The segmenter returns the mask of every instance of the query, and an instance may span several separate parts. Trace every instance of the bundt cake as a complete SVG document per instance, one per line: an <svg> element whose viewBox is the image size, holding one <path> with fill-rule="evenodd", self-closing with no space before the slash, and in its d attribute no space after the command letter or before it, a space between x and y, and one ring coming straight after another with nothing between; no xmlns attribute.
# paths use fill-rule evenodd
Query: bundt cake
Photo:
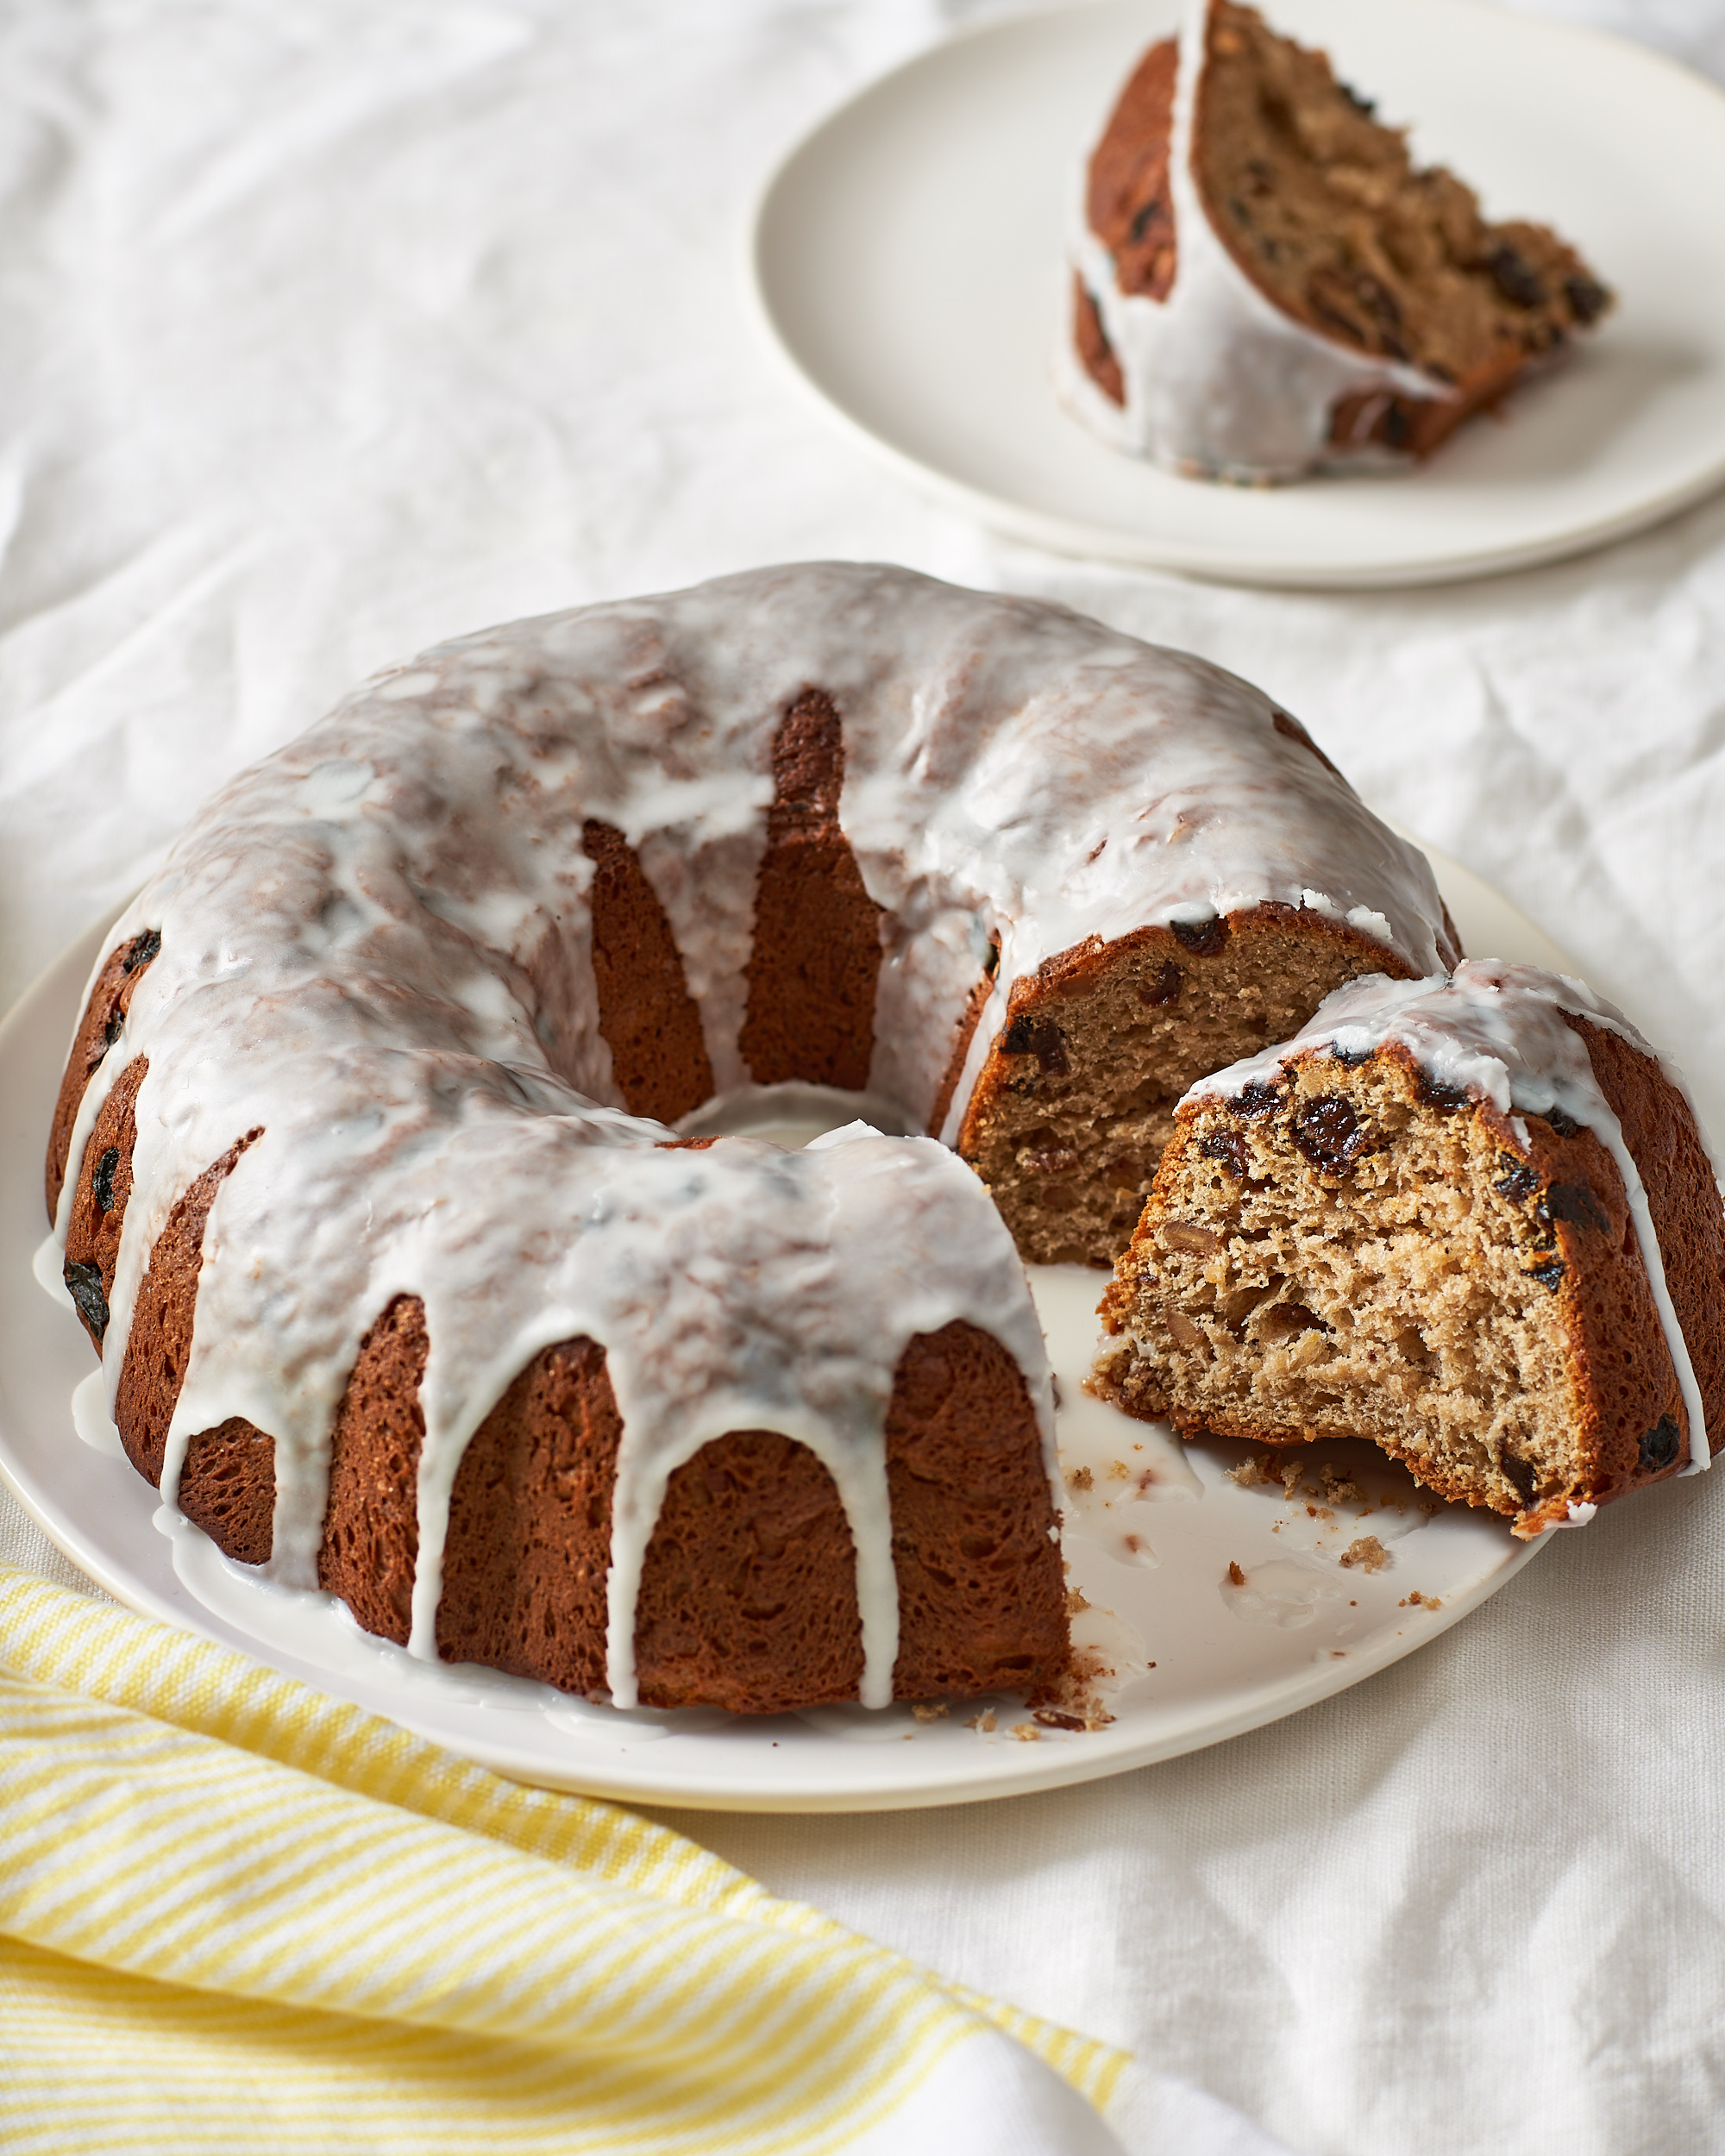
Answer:
<svg viewBox="0 0 1725 2156"><path fill-rule="evenodd" d="M1137 1413L1272 1445L1356 1434L1373 1440L1433 1491L1509 1516L1521 1537L1581 1519L1629 1489L1709 1464L1708 1429L1725 1429L1725 1224L1717 1176L1683 1084L1619 1012L1575 981L1523 968L1473 962L1426 981L1360 978L1333 994L1295 1039L1203 1081L1189 1094L1142 1220L1107 1293L1096 1388Z"/></svg>
<svg viewBox="0 0 1725 2156"><path fill-rule="evenodd" d="M1380 124L1371 104L1335 78L1327 56L1275 34L1255 10L1230 0L1198 0L1179 38L1152 46L1127 82L1089 160L1071 248L1071 354L1063 346L1062 380L1074 411L1112 444L1186 473L1251 482L1284 480L1322 467L1429 456L1465 418L1554 359L1610 307L1612 296L1573 248L1543 225L1486 222L1472 191L1446 168L1414 166L1402 130Z"/></svg>
<svg viewBox="0 0 1725 2156"><path fill-rule="evenodd" d="M344 1598L359 1624L428 1659L474 1660L615 1702L768 1711L831 1700L1057 1689L1066 1651L1049 1373L1019 1257L1110 1263L1135 1224L1180 1096L1195 1078L1294 1030L1339 983L1365 971L1417 977L1455 956L1426 862L1374 820L1295 719L1231 675L1042 604L963 592L897 569L830 563L762 570L665 597L591 607L465 637L382 675L208 803L110 937L74 1041L47 1152L47 1206L130 1460L232 1557ZM917 1138L852 1126L802 1151L673 1130L715 1096L799 1081L862 1093Z"/></svg>

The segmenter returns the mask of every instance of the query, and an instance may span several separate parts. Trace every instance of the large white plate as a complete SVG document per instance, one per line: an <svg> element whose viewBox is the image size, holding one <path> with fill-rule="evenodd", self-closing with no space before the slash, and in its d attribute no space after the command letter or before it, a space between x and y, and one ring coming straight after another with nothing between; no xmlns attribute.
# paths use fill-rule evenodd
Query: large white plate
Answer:
<svg viewBox="0 0 1725 2156"><path fill-rule="evenodd" d="M1489 214L1549 220L1574 240L1621 296L1620 310L1568 367L1514 398L1505 423L1475 423L1423 471L1245 491L1169 475L1101 446L1057 404L1050 366L1066 303L1061 235L1082 158L1136 54L1174 26L1180 0L1106 0L1000 22L939 46L873 85L819 126L784 162L763 193L751 236L751 287L770 335L829 413L921 488L1016 536L1051 547L1236 580L1318 586L1383 586L1446 580L1567 555L1647 524L1701 497L1725 479L1725 103L1703 79L1636 46L1461 0L1272 0L1276 25L1323 47L1391 120L1414 122L1416 154L1451 164L1481 191Z"/></svg>
<svg viewBox="0 0 1725 2156"><path fill-rule="evenodd" d="M347 1626L321 1598L281 1595L225 1562L195 1529L158 1532L156 1498L123 1459L79 1440L68 1403L93 1363L75 1317L52 1304L31 1275L44 1226L41 1169L51 1107L100 927L62 955L0 1026L0 1475L67 1556L132 1608L240 1649L511 1775L536 1783L662 1804L766 1810L867 1810L969 1801L1088 1779L1183 1752L1257 1727L1340 1690L1421 1646L1496 1591L1540 1545L1516 1545L1502 1522L1453 1506L1425 1511L1409 1479L1363 1445L1320 1447L1310 1461L1353 1470L1376 1501L1330 1507L1226 1479L1247 1449L1218 1443L1186 1448L1082 1395L1103 1275L1077 1268L1035 1269L1035 1284L1060 1380L1063 1469L1090 1468L1090 1489L1072 1492L1065 1542L1073 1582L1093 1606L1075 1625L1120 1668L1108 1727L1076 1733L1038 1726L1013 1702L994 1702L994 1729L970 1727L975 1704L926 1722L903 1706L876 1714L850 1707L756 1720L711 1713L621 1714L486 1672L434 1672ZM1434 865L1470 949L1574 970L1534 925L1465 870L1435 856ZM1338 1562L1353 1541L1377 1536L1391 1561L1376 1573Z"/></svg>

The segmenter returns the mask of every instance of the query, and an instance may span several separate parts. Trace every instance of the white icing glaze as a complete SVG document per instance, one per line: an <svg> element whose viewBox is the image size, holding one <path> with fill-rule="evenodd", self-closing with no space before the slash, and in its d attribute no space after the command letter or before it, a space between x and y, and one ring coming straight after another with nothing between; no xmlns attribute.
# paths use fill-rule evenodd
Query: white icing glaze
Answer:
<svg viewBox="0 0 1725 2156"><path fill-rule="evenodd" d="M1060 340L1059 372L1063 393L1082 420L1116 448L1193 474L1258 483L1289 479L1314 469L1408 461L1375 443L1340 448L1330 442L1333 408L1340 398L1359 393L1450 401L1453 387L1409 365L1378 359L1314 332L1283 312L1242 271L1205 211L1193 166L1194 123L1206 49L1205 31L1213 0L1187 0L1180 35L1169 172L1176 253L1175 279L1164 301L1120 292L1111 254L1088 224L1083 180L1069 246L1071 266L1095 301L1120 368L1126 398L1123 408L1101 392L1076 358L1069 334Z"/></svg>
<svg viewBox="0 0 1725 2156"><path fill-rule="evenodd" d="M1685 1475L1703 1471L1712 1461L1703 1403L1687 1344L1670 1296L1663 1260L1640 1173L1592 1069L1584 1044L1562 1016L1566 1012L1617 1035L1659 1065L1687 1100L1689 1094L1673 1064L1659 1056L1620 1011L1575 978L1493 961L1468 961L1450 975L1408 982L1377 975L1357 978L1327 997L1307 1027L1292 1039L1198 1081L1185 1100L1234 1097L1247 1085L1269 1083L1295 1059L1331 1046L1349 1056L1364 1056L1389 1043L1400 1044L1433 1081L1490 1101L1506 1117L1560 1112L1593 1131L1611 1153L1623 1181L1640 1254L1681 1389L1690 1437ZM1595 1508L1572 1507L1568 1525L1584 1525ZM1708 1143L1697 1117L1695 1126L1704 1147Z"/></svg>
<svg viewBox="0 0 1725 2156"><path fill-rule="evenodd" d="M125 1457L124 1450L119 1431L108 1410L104 1373L98 1369L79 1382L71 1397L73 1426L81 1441L94 1450L112 1457Z"/></svg>
<svg viewBox="0 0 1725 2156"><path fill-rule="evenodd" d="M51 1299L70 1312L75 1310L75 1306L65 1283L63 1247L52 1232L38 1246L33 1257L32 1271L37 1283Z"/></svg>
<svg viewBox="0 0 1725 2156"><path fill-rule="evenodd" d="M615 1496L608 1666L614 1698L632 1701L634 1592L668 1475L712 1436L765 1426L806 1441L833 1473L856 1538L869 1702L889 1697L897 1620L880 1432L897 1360L912 1335L963 1317L1000 1339L1026 1373L1056 1492L1049 1369L1017 1255L982 1187L939 1144L852 1127L798 1155L736 1137L699 1152L662 1150L668 1131L623 1109L597 1019L582 821L605 818L633 843L676 935L721 1094L747 1081L737 1040L776 727L803 686L825 689L842 712L846 764L840 814L869 895L888 911L870 1090L923 1125L992 931L1002 946L996 991L948 1126L955 1131L1013 978L1077 942L1277 900L1351 919L1411 967L1433 968L1440 905L1424 859L1380 826L1257 692L1201 661L1151 649L1053 606L962 592L896 569L832 564L759 571L668 597L586 609L467 636L373 680L290 747L235 779L204 808L110 936L109 951L149 927L163 942L79 1110L69 1156L76 1165L111 1081L135 1056L149 1057L104 1356L111 1409L147 1258L180 1194L253 1131L210 1209L190 1361L169 1431L161 1494L172 1506L188 1440L237 1415L273 1437L277 1479L272 1578L314 1584L333 1419L366 1330L397 1294L422 1300L428 1329L411 1651L433 1659L448 1497L464 1447L495 1400L541 1348L583 1334L602 1344L624 1428ZM74 1181L68 1176L56 1235L63 1250Z"/></svg>

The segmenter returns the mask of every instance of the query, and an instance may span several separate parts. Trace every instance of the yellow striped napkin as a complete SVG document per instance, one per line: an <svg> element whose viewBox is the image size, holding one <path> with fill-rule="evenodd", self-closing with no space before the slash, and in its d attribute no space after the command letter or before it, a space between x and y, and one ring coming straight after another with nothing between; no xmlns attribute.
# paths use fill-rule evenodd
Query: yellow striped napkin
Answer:
<svg viewBox="0 0 1725 2156"><path fill-rule="evenodd" d="M607 1804L524 1788L236 1654L0 1565L0 2144L9 2152L310 2152L489 2150L741 2156L891 2148L899 2156L992 2145L975 2091L1000 2089L1026 2129L992 2141L1029 2151L1118 2147L1098 2117L1126 2061L1110 2048L951 1986L802 1906L781 1901L691 1841ZM953 2138L955 2091L984 2139Z"/></svg>

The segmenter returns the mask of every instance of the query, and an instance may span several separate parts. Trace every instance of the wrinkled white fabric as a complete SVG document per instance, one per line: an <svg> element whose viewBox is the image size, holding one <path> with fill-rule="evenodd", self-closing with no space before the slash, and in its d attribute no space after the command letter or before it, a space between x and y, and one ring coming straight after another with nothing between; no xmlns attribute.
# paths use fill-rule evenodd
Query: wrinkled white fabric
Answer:
<svg viewBox="0 0 1725 2156"><path fill-rule="evenodd" d="M206 790L309 722L369 668L486 622L801 555L870 557L1068 601L1126 630L1196 650L1262 684L1295 710L1370 799L1466 862L1535 917L1688 1072L1715 1130L1725 1136L1725 500L1584 560L1471 586L1351 597L1245 592L1041 555L925 505L811 412L757 344L737 293L740 233L754 188L813 116L991 0L71 0L0 18L0 1005L144 872ZM1144 2062L1111 2123L1132 2152L1263 2152L1267 2135L1310 2156L1603 2156L1725 2147L1725 1476L1667 1486L1564 1538L1479 1613L1410 1660L1317 1709L1208 1752L1080 1789L979 1808L856 1819L681 1815L677 1822L764 1880L973 1985L1132 2047ZM1542 11L1639 35L1725 78L1725 0L1536 0ZM0 1554L68 1576L6 1500ZM955 2101L944 2147L983 2127Z"/></svg>

